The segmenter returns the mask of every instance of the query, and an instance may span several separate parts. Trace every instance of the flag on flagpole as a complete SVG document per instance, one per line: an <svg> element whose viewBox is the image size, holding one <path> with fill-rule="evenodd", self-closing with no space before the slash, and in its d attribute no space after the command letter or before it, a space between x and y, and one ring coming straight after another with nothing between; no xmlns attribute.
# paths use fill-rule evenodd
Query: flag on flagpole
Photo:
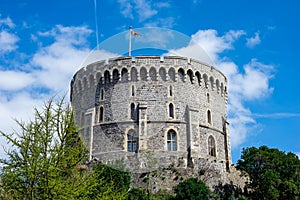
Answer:
<svg viewBox="0 0 300 200"><path fill-rule="evenodd" d="M139 37L141 36L141 34L131 29L130 28L130 32L131 34L136 36Z"/></svg>
<svg viewBox="0 0 300 200"><path fill-rule="evenodd" d="M129 29L130 33L129 34L129 41L128 52L128 56L131 56L131 35L133 35L137 37L140 37L141 35L141 34L133 30L132 31L132 26L130 26Z"/></svg>

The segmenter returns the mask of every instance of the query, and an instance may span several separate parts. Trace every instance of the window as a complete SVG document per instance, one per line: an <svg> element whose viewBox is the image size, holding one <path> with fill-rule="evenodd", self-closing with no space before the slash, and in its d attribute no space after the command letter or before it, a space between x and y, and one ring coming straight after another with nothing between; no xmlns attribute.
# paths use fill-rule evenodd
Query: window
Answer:
<svg viewBox="0 0 300 200"><path fill-rule="evenodd" d="M208 141L208 147L209 155L215 157L216 157L216 150L215 141L213 137L211 136L209 136Z"/></svg>
<svg viewBox="0 0 300 200"><path fill-rule="evenodd" d="M127 82L128 80L128 70L125 68L123 68L121 72L121 78L122 82Z"/></svg>
<svg viewBox="0 0 300 200"><path fill-rule="evenodd" d="M130 109L130 113L131 119L135 119L135 104L133 103L131 103Z"/></svg>
<svg viewBox="0 0 300 200"><path fill-rule="evenodd" d="M104 100L104 89L101 89L100 99L103 100Z"/></svg>
<svg viewBox="0 0 300 200"><path fill-rule="evenodd" d="M188 70L187 73L191 84L193 84L193 74L192 70Z"/></svg>
<svg viewBox="0 0 300 200"><path fill-rule="evenodd" d="M171 130L168 131L167 136L167 150L170 151L177 151L177 136L175 131L171 129Z"/></svg>
<svg viewBox="0 0 300 200"><path fill-rule="evenodd" d="M200 86L201 80L201 76L199 72L197 71L195 74L195 75L197 78L198 85Z"/></svg>
<svg viewBox="0 0 300 200"><path fill-rule="evenodd" d="M185 78L185 73L183 69L181 67L178 71L179 81L180 79L183 83Z"/></svg>
<svg viewBox="0 0 300 200"><path fill-rule="evenodd" d="M207 103L210 103L210 96L208 92L207 95Z"/></svg>
<svg viewBox="0 0 300 200"><path fill-rule="evenodd" d="M119 81L119 73L117 69L114 69L113 72L113 82L116 83Z"/></svg>
<svg viewBox="0 0 300 200"><path fill-rule="evenodd" d="M174 106L171 102L169 105L169 118L174 118Z"/></svg>
<svg viewBox="0 0 300 200"><path fill-rule="evenodd" d="M134 96L135 95L134 86L132 86L131 91L131 96Z"/></svg>
<svg viewBox="0 0 300 200"><path fill-rule="evenodd" d="M137 138L138 139L135 135L135 131L134 130L130 130L129 132L128 130L127 139L127 151L130 152L137 152L137 146L138 148L137 142L138 142Z"/></svg>
<svg viewBox="0 0 300 200"><path fill-rule="evenodd" d="M104 116L104 110L102 106L101 105L99 112L99 122L103 122Z"/></svg>
<svg viewBox="0 0 300 200"><path fill-rule="evenodd" d="M210 125L211 123L211 111L209 109L207 112L207 121Z"/></svg>
<svg viewBox="0 0 300 200"><path fill-rule="evenodd" d="M133 67L131 70L131 81L137 81L137 69Z"/></svg>
<svg viewBox="0 0 300 200"><path fill-rule="evenodd" d="M110 82L110 76L109 71L105 71L104 76L104 83L106 83L106 84Z"/></svg>
<svg viewBox="0 0 300 200"><path fill-rule="evenodd" d="M173 92L172 87L171 85L169 88L169 95L172 96L173 96Z"/></svg>

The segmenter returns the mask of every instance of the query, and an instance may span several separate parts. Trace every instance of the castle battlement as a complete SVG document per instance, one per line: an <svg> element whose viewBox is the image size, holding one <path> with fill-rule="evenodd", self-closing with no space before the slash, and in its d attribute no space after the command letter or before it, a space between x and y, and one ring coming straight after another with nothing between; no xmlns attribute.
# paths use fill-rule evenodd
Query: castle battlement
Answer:
<svg viewBox="0 0 300 200"><path fill-rule="evenodd" d="M226 112L227 102L227 79L221 72L214 67L194 59L176 56L136 56L135 58L129 57L119 57L92 63L82 68L75 74L71 83L71 102L74 109L77 123L83 127L82 134L83 139L89 148L90 158L96 157L105 162L112 162L116 160L123 160L129 169L138 170L150 169L146 159L144 152L150 152L156 161L152 167L158 167L167 165L173 162L181 162L186 167L200 160L218 163L218 167L228 171L231 164L230 141Z"/></svg>
<svg viewBox="0 0 300 200"><path fill-rule="evenodd" d="M140 68L146 69L145 74L147 80L151 79L149 75L151 69L152 73L156 73L155 77L163 76L163 73L170 69L175 71L175 81L177 81L178 70L181 69L183 76L183 81L185 82L189 79L194 82L198 81L200 85L203 81L206 86L211 85L213 90L216 86L217 91L223 95L227 95L227 80L224 74L220 71L214 67L200 61L194 59L190 59L185 57L173 56L166 56L162 57L158 56L136 56L135 58L131 57L122 57L112 58L108 60L102 60L88 65L78 70L73 79L74 81L76 76L76 81L77 85L72 81L74 91L83 90L93 84L104 76L104 73L110 74L109 75L110 80L113 76L113 73L117 73L119 79L123 72L124 74L128 73L130 74L132 69L135 70L140 70ZM137 71L137 79L139 80L140 76L139 71ZM158 78L157 81L164 81Z"/></svg>

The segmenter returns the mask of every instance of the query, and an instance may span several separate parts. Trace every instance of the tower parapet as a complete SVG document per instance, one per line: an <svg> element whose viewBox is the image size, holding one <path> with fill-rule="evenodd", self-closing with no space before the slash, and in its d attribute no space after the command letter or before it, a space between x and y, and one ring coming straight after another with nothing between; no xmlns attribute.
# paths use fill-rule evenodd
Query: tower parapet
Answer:
<svg viewBox="0 0 300 200"><path fill-rule="evenodd" d="M150 152L155 161L151 167L166 166L172 162L180 160L185 167L191 166L201 159L209 162L213 161L228 170L231 163L230 138L226 113L227 101L227 79L218 69L194 59L176 56L138 56L133 59L132 57L119 57L103 61L94 62L78 70L71 83L71 102L74 109L77 123L83 127L82 136L89 149L90 158L95 157L100 159L104 162L112 162L121 158L130 169L139 170L149 170L149 162L144 155Z"/></svg>

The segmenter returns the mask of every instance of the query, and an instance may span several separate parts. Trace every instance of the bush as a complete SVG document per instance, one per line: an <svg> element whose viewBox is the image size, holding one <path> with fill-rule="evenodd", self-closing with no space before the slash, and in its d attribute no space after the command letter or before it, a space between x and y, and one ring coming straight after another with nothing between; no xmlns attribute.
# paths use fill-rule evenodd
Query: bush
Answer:
<svg viewBox="0 0 300 200"><path fill-rule="evenodd" d="M209 200L210 191L209 189L204 182L197 180L199 179L194 178L190 178L178 184L174 189L176 196L174 199L179 200L185 199L186 200L194 200L198 199L205 200Z"/></svg>

